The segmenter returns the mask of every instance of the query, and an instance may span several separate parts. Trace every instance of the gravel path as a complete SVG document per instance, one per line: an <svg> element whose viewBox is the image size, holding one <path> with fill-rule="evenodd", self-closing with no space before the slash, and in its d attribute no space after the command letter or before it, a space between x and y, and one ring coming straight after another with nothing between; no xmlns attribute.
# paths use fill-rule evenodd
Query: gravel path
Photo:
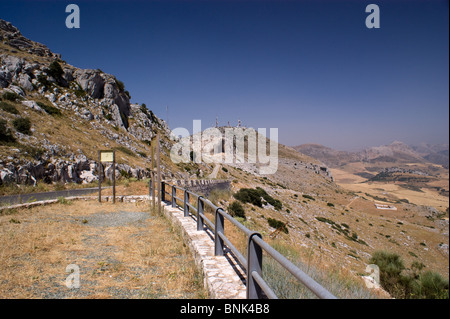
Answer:
<svg viewBox="0 0 450 319"><path fill-rule="evenodd" d="M161 217L150 215L147 204L123 203L114 205L110 203L92 202L75 202L69 205L55 204L44 207L20 210L12 215L0 215L0 237L8 236L15 239L7 244L0 242L0 298L78 299L83 298L133 299L148 298L202 298L202 281L189 250L183 246L183 241L174 234L166 220ZM65 269L69 265L76 265L79 270L80 286L71 288L66 286L66 280L71 274Z"/></svg>

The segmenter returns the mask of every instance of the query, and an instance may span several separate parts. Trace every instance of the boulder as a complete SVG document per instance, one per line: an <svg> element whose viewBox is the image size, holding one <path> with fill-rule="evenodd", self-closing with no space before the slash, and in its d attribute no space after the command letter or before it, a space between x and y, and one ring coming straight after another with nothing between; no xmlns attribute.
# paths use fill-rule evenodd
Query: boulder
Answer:
<svg viewBox="0 0 450 319"><path fill-rule="evenodd" d="M76 81L81 87L85 91L89 94L92 98L97 99L103 98L104 92L104 80L101 76L99 71L95 70L86 69L82 70L80 69L75 71L74 78L75 76Z"/></svg>
<svg viewBox="0 0 450 319"><path fill-rule="evenodd" d="M28 91L33 91L34 89L33 85L31 81L30 75L24 74L23 73L19 75L19 85L24 89Z"/></svg>
<svg viewBox="0 0 450 319"><path fill-rule="evenodd" d="M6 185L11 184L16 182L16 173L6 168L5 168L0 171L0 180L1 180L3 185Z"/></svg>
<svg viewBox="0 0 450 319"><path fill-rule="evenodd" d="M26 106L38 112L42 112L43 111L41 107L34 101L30 101L26 100L27 101L22 101L21 103Z"/></svg>

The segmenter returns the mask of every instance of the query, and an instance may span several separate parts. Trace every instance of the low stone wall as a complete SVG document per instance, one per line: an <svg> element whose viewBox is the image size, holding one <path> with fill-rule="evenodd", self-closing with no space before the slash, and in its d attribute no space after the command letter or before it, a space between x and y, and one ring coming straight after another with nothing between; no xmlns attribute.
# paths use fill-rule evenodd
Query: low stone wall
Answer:
<svg viewBox="0 0 450 319"><path fill-rule="evenodd" d="M193 192L198 193L204 196L208 196L214 190L231 190L231 182L228 180L174 180L170 181L166 181L167 183L179 186L180 187L185 188Z"/></svg>
<svg viewBox="0 0 450 319"><path fill-rule="evenodd" d="M246 299L246 287L244 283L244 273L230 252L225 251L225 256L214 256L214 243L210 236L206 231L197 231L197 226L195 221L191 216L185 217L180 209L172 207L166 203L162 203L164 215L182 235L184 240L193 254L195 262L202 272L204 280L204 284L208 291L211 299Z"/></svg>

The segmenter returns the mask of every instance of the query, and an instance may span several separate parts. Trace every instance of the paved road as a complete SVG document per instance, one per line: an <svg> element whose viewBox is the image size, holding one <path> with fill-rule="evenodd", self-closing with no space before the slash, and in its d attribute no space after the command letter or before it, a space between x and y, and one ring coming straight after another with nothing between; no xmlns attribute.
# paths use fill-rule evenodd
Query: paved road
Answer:
<svg viewBox="0 0 450 319"><path fill-rule="evenodd" d="M11 205L30 202L35 201L39 201L53 199L57 199L58 197L79 196L91 194L98 194L98 188L83 188L79 189L75 189L58 191L39 193L35 193L15 195L0 196L0 204L7 205ZM108 188L110 187L102 187L102 189Z"/></svg>

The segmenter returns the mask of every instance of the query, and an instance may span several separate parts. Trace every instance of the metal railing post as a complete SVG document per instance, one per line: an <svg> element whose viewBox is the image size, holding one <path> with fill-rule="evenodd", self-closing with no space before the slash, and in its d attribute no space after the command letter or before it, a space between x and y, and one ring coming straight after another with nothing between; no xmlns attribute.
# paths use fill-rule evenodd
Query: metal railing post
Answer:
<svg viewBox="0 0 450 319"><path fill-rule="evenodd" d="M203 214L204 210L204 202L202 201L203 197L201 196L198 197L197 206L197 231L199 231L203 230L203 218L200 216Z"/></svg>
<svg viewBox="0 0 450 319"><path fill-rule="evenodd" d="M163 181L161 181L161 192L160 197L161 195L161 201L164 202L165 200L165 182Z"/></svg>
<svg viewBox="0 0 450 319"><path fill-rule="evenodd" d="M262 276L262 258L263 256L261 247L253 241L253 237L256 236L262 238L261 234L255 232L250 235L248 241L247 267L247 286L246 299L262 299L262 290L260 286L256 282L253 277L253 271Z"/></svg>
<svg viewBox="0 0 450 319"><path fill-rule="evenodd" d="M222 208L218 208L215 213L215 237L214 241L215 247L215 256L223 256L224 254L224 240L219 236L219 232L223 234L224 234L224 216L218 211L223 209Z"/></svg>
<svg viewBox="0 0 450 319"><path fill-rule="evenodd" d="M175 208L176 208L176 190L175 186L172 186L172 207Z"/></svg>
<svg viewBox="0 0 450 319"><path fill-rule="evenodd" d="M184 217L188 217L189 215L189 206L186 204L189 204L189 194L186 189L185 191L184 189Z"/></svg>

